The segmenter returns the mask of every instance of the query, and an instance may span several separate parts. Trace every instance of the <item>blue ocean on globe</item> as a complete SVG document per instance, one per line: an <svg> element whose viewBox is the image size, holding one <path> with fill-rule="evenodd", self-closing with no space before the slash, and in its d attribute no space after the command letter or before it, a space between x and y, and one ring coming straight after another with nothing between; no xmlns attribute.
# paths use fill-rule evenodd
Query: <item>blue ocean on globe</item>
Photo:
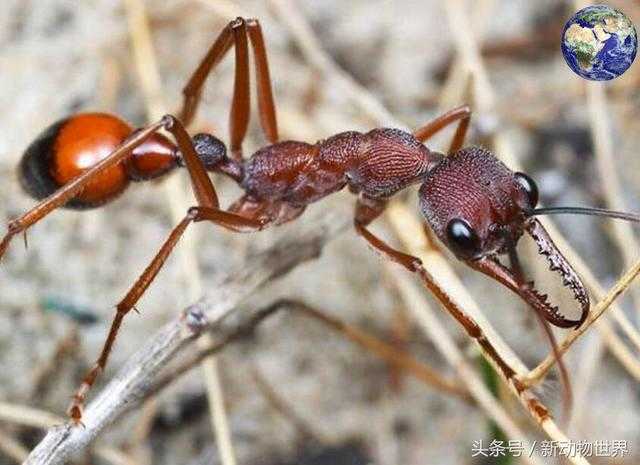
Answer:
<svg viewBox="0 0 640 465"><path fill-rule="evenodd" d="M605 5L596 5L587 7L577 12L566 24L563 31L561 45L563 55L570 68L577 74L586 79L598 81L610 80L623 74L631 65L635 58L637 50L637 35L634 25L622 12Z"/></svg>

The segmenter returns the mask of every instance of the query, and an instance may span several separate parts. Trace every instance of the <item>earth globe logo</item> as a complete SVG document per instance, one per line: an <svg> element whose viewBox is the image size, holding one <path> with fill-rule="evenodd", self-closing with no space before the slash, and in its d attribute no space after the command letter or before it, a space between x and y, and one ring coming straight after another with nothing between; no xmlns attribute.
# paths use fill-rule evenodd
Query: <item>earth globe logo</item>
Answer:
<svg viewBox="0 0 640 465"><path fill-rule="evenodd" d="M567 22L562 33L561 47L564 58L571 69L582 78L597 81L604 81L613 79L624 73L631 65L635 58L637 50L637 34L633 24L626 15L619 11L606 5L594 5L580 10Z"/></svg>

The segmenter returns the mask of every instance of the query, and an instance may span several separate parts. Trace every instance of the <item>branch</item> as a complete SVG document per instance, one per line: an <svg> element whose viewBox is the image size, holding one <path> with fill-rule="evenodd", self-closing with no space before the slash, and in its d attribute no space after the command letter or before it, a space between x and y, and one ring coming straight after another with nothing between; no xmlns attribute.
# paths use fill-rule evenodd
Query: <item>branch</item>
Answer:
<svg viewBox="0 0 640 465"><path fill-rule="evenodd" d="M138 404L156 380L162 368L179 354L192 349L192 345L199 335L208 330L215 338L219 332L224 334L228 316L232 316L238 304L257 289L287 273L301 263L319 256L324 245L336 235L347 228L349 219L342 208L336 213L322 213L304 221L286 237L278 236L271 247L247 259L243 267L229 272L221 271L214 279L217 285L212 285L213 290L200 300L186 308L180 315L157 331L145 346L136 352L114 378L88 406L83 417L84 428L67 423L51 428L45 437L24 462L26 465L57 464L63 463L70 455L85 449L100 432L133 406Z"/></svg>
<svg viewBox="0 0 640 465"><path fill-rule="evenodd" d="M281 298L264 307L254 308L234 314L231 318L227 318L215 338L211 338L210 344L196 352L192 352L175 367L169 367L146 394L151 397L207 358L221 351L230 343L252 333L263 320L282 310L294 312L320 323L390 364L397 366L416 379L432 388L470 403L474 403L467 390L460 386L459 380L445 378L434 369L423 363L408 353L376 337L368 332L339 319L322 310L312 307L301 301L288 298Z"/></svg>

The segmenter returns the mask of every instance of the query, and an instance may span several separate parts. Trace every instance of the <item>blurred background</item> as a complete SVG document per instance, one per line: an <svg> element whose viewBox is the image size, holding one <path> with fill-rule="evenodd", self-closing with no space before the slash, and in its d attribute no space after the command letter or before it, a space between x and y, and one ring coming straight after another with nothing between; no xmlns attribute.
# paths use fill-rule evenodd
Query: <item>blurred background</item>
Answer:
<svg viewBox="0 0 640 465"><path fill-rule="evenodd" d="M113 111L137 126L147 123L151 99L141 82L131 34L132 14L144 4L163 91L160 99L168 112L179 107L182 87L230 16L241 14L260 19L264 31L283 137L312 141L346 130L366 130L381 124L312 61L291 30L299 15L311 28L323 51L407 128L415 128L449 108L468 102L475 111L468 143L483 144L522 166L538 183L544 205L605 206L639 212L640 70L637 64L612 83L587 85L566 66L559 49L562 26L578 7L573 2L502 0L458 1L253 1L209 0L123 1L5 0L0 17L0 221L3 225L35 204L21 191L15 169L25 148L41 130L59 118L77 111ZM284 313L265 322L252 337L227 347L218 360L233 445L238 464L447 464L526 463L521 459L472 457L472 442L503 437L479 407L399 375L386 363L312 320ZM0 266L0 400L63 416L72 392L100 349L116 303L147 264L174 224L166 191L155 183L134 184L120 199L96 211L57 211L29 231L29 248L16 239ZM322 255L249 298L245 306L262 306L281 296L301 299L397 345L451 378L456 373L410 317L381 261L351 230L329 243ZM640 418L634 338L640 315L632 291L619 302L631 326L626 333L611 322L615 340L628 349L627 366L614 357L592 327L565 357L577 399L567 434L572 440L628 440L629 454L624 458L591 457L590 463L638 463L640 456ZM196 368L158 396L155 401L123 417L99 436L96 447L107 446L123 464L222 464L215 442L202 373ZM503 288L445 255L496 331L531 369L549 353L549 346L529 308ZM93 396L147 337L193 300L180 258L173 256L138 306L142 314L127 317L107 370L93 391ZM638 256L634 233L594 217L554 217L554 222L606 290ZM298 227L297 223L256 235L234 235L209 226L195 226L193 235L204 288L220 270L243 266L251 252ZM209 130L227 140L227 122L233 78L233 59L227 58L210 77L193 131ZM41 439L44 430L7 419L0 410L0 463L14 464ZM478 351L448 315L439 314L450 335L491 388L497 379L480 361ZM557 302L572 308L562 289L529 244L523 261ZM497 386L494 394L531 441L546 439L509 392ZM335 210L351 215L355 198L343 191L309 208L302 218ZM560 416L563 389L553 372L536 393ZM264 145L254 107L245 154ZM225 206L241 192L224 178L213 179ZM606 2L622 10L638 25L640 12L637 1ZM372 229L401 246L388 222L381 218ZM93 452L76 463L117 463L117 459ZM186 199L191 199L185 173L173 173ZM427 144L445 152L450 130ZM417 214L415 188L400 196ZM302 430L294 415L315 434ZM283 398L291 411L277 405Z"/></svg>

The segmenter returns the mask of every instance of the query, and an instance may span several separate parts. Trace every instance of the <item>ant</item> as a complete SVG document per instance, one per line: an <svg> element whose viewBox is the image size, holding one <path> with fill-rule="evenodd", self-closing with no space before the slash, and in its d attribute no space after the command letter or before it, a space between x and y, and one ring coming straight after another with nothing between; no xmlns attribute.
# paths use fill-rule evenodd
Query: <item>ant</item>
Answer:
<svg viewBox="0 0 640 465"><path fill-rule="evenodd" d="M73 398L68 414L76 424L81 423L82 410L87 393L106 364L123 319L153 281L190 223L206 221L235 232L252 232L296 220L310 204L346 187L358 196L354 215L354 229L374 250L419 276L425 286L431 291L520 392L525 389L477 325L440 289L417 257L398 251L369 231L368 227L384 210L390 196L419 182L420 210L436 236L460 260L511 289L534 309L554 342L548 324L563 328L577 328L585 321L590 307L589 296L582 282L535 216L547 214L567 213L600 215L640 222L636 215L599 209L565 207L537 209L538 187L527 174L511 171L488 150L478 147L463 147L472 112L467 105L450 110L411 133L391 128L377 128L365 133L346 131L312 144L296 141L280 141L265 45L260 23L255 19L236 18L223 29L184 88L183 103L177 117L168 115L145 127L136 130L115 115L100 113L79 113L60 120L44 130L26 150L18 167L23 189L41 202L11 223L0 245L1 258L13 237L24 232L58 207L81 209L97 208L114 199L131 183L159 178L178 167L186 166L197 203L173 229L155 257L119 303L102 351ZM235 77L230 116L230 150L214 135L203 133L190 137L185 128L193 121L207 77L233 46L235 54ZM532 237L553 271L557 272L580 306L580 318L568 319L525 279L515 247L525 232ZM248 127L250 109L249 42L253 53L260 123L269 144L245 159L241 147ZM224 174L235 181L245 193L226 210L222 209L208 172ZM423 145L432 135L453 124L458 124L446 156ZM499 262L502 254L509 258L510 267ZM174 140L160 133L167 130Z"/></svg>

